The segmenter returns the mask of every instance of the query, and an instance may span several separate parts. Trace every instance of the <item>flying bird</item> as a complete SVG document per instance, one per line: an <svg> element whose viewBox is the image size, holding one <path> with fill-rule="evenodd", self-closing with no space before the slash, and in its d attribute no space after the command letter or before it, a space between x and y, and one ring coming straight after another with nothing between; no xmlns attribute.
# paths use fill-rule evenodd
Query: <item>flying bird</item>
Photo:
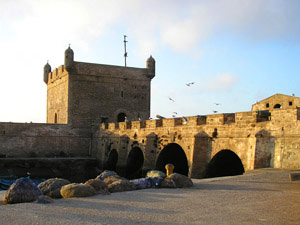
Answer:
<svg viewBox="0 0 300 225"><path fill-rule="evenodd" d="M184 124L186 124L190 121L185 117L183 116L184 122Z"/></svg>
<svg viewBox="0 0 300 225"><path fill-rule="evenodd" d="M156 117L156 118L160 119L164 119L166 118L157 114Z"/></svg>
<svg viewBox="0 0 300 225"><path fill-rule="evenodd" d="M174 102L176 102L170 97L168 97L169 99L170 100Z"/></svg>
<svg viewBox="0 0 300 225"><path fill-rule="evenodd" d="M177 115L177 112L174 112L172 113Z"/></svg>
<svg viewBox="0 0 300 225"><path fill-rule="evenodd" d="M189 83L185 84L189 87L195 83L196 82L191 82Z"/></svg>
<svg viewBox="0 0 300 225"><path fill-rule="evenodd" d="M213 103L216 105L221 105L221 103Z"/></svg>
<svg viewBox="0 0 300 225"><path fill-rule="evenodd" d="M213 110L213 113L217 113L218 111Z"/></svg>

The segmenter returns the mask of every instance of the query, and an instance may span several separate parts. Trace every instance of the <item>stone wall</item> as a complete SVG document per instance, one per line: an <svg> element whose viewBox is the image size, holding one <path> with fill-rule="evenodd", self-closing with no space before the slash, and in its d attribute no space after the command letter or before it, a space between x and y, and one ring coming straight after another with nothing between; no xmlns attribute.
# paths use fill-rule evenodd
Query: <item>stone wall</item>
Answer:
<svg viewBox="0 0 300 225"><path fill-rule="evenodd" d="M0 123L0 157L5 158L18 158L41 157L88 157L91 153L91 135L90 130L73 128L73 127L69 125L26 123Z"/></svg>
<svg viewBox="0 0 300 225"><path fill-rule="evenodd" d="M128 120L138 120L139 117L143 119L148 119L150 115L150 80L146 76L147 70L145 69L122 67L83 63L75 62L75 67L74 71L70 72L70 80L69 93L70 97L69 108L69 122L74 125L99 124L105 120L108 122L116 121L119 113L123 113L126 114Z"/></svg>
<svg viewBox="0 0 300 225"><path fill-rule="evenodd" d="M240 159L245 170L268 167L294 169L300 169L299 159L300 155L299 122L298 118L299 112L298 108L292 109L278 109L271 111L267 120L261 120L260 115L256 112L241 112L233 114L217 114L198 117L188 117L189 122L185 124L183 118L177 118L157 120L153 120L116 123L111 123L106 126L102 125L101 129L94 136L95 147L94 154L104 165L108 158L111 150L115 149L118 153L118 158L117 167L122 168L126 168L127 160L131 150L135 147L140 148L144 156L143 170L154 169L159 156L166 146L172 143L178 144L183 150L187 158L189 169L189 176L194 177L201 177L206 166L213 157L219 152L223 150L229 150L235 153Z"/></svg>
<svg viewBox="0 0 300 225"><path fill-rule="evenodd" d="M49 75L47 87L47 123L56 123L67 124L68 122L68 106L69 90L68 92L69 86L69 77L68 72L64 70L64 66L61 66L57 69L53 70L53 72L49 73Z"/></svg>

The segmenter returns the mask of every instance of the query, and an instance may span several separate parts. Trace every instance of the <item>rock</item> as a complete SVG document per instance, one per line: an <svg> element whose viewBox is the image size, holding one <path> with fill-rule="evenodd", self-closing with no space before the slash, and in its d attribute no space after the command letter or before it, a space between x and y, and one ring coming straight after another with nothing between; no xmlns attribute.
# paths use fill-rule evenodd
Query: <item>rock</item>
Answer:
<svg viewBox="0 0 300 225"><path fill-rule="evenodd" d="M105 184L106 183L108 185L116 181L121 180L128 180L125 178L121 177L117 175L113 175L113 176L108 177L103 180Z"/></svg>
<svg viewBox="0 0 300 225"><path fill-rule="evenodd" d="M135 190L135 186L129 181L127 180L118 180L108 185L108 188L109 192L113 193L114 192L130 191Z"/></svg>
<svg viewBox="0 0 300 225"><path fill-rule="evenodd" d="M289 174L289 176L291 181L295 181L300 180L300 172L293 172Z"/></svg>
<svg viewBox="0 0 300 225"><path fill-rule="evenodd" d="M101 194L105 195L106 194L110 194L108 190L108 188L107 184L100 180L96 179L91 179L87 181L86 180L85 184L90 185L95 189L96 193L97 194Z"/></svg>
<svg viewBox="0 0 300 225"><path fill-rule="evenodd" d="M51 178L39 184L38 187L40 188L44 195L46 195L52 198L62 198L60 191L61 187L65 185L70 184L70 183L68 180L60 178Z"/></svg>
<svg viewBox="0 0 300 225"><path fill-rule="evenodd" d="M101 180L103 181L106 177L107 178L108 177L117 175L117 173L113 171L107 170L104 171L99 175L95 178Z"/></svg>
<svg viewBox="0 0 300 225"><path fill-rule="evenodd" d="M84 184L72 183L67 185L66 185L61 188L60 193L61 194L63 198L81 197L86 197L91 196L96 194L95 189L90 185Z"/></svg>
<svg viewBox="0 0 300 225"><path fill-rule="evenodd" d="M176 185L176 189L177 188L192 187L193 185L193 183L191 179L184 175L178 173L175 173L171 174L165 178L166 181L170 180L170 179L174 181Z"/></svg>
<svg viewBox="0 0 300 225"><path fill-rule="evenodd" d="M160 183L160 187L163 188L176 188L176 186L175 182L171 179L165 179Z"/></svg>
<svg viewBox="0 0 300 225"><path fill-rule="evenodd" d="M146 178L150 183L151 184L151 188L159 188L161 184L161 183L164 179L160 177L150 177Z"/></svg>
<svg viewBox="0 0 300 225"><path fill-rule="evenodd" d="M146 178L140 178L138 179L130 180L130 182L134 185L136 189L143 189L150 188L151 186L151 185L150 181Z"/></svg>
<svg viewBox="0 0 300 225"><path fill-rule="evenodd" d="M21 203L28 202L32 202L38 199L39 196L43 195L42 191L37 187L31 179L27 178L21 178L16 180L16 182L12 184L5 194L3 199L3 203L6 204Z"/></svg>
<svg viewBox="0 0 300 225"><path fill-rule="evenodd" d="M156 170L150 170L152 171L148 171L146 175L146 177L153 177L151 178L155 177L159 177L164 179L166 176L166 174L164 172Z"/></svg>
<svg viewBox="0 0 300 225"><path fill-rule="evenodd" d="M52 203L53 201L53 199L51 197L43 195L37 197L39 198L34 202L43 204Z"/></svg>

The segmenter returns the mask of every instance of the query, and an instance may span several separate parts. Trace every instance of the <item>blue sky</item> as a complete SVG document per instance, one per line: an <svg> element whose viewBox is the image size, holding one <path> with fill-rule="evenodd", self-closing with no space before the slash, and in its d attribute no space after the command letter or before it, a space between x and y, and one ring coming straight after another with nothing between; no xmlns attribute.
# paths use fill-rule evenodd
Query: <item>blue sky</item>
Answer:
<svg viewBox="0 0 300 225"><path fill-rule="evenodd" d="M125 1L119 0L16 0L10 1L0 0L0 60L1 64L0 101L0 122L46 122L46 86L43 82L43 67L48 60L53 69L63 64L63 54L69 43L74 51L76 61L80 61L116 65L124 65L123 34L128 35L128 66L137 67L145 67L146 59L151 55L156 59L156 77L152 80L151 107L152 118L159 114L169 118L175 110L179 116L213 114L213 110L219 113L228 113L244 111L250 111L252 104L277 93L300 96L300 0L190 0L186 1L172 0L129 0ZM190 87L184 85L190 82L196 82ZM168 96L176 101L169 101Z"/></svg>

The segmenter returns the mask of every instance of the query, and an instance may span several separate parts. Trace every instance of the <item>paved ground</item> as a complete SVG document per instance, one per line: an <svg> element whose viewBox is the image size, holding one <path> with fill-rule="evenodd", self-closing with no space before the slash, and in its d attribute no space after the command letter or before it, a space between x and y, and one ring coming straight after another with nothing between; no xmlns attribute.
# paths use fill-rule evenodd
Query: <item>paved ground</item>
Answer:
<svg viewBox="0 0 300 225"><path fill-rule="evenodd" d="M27 203L11 205L0 205L0 224L82 224L153 224L157 225L174 224L244 224L258 224L279 225L300 224L300 181L289 181L289 171L285 171L270 169L262 169L249 172L241 176L198 180L194 180L194 187L185 189L150 189L128 192L116 193L106 196L99 195L86 198L60 199L50 204ZM1 192L0 198L4 198Z"/></svg>

